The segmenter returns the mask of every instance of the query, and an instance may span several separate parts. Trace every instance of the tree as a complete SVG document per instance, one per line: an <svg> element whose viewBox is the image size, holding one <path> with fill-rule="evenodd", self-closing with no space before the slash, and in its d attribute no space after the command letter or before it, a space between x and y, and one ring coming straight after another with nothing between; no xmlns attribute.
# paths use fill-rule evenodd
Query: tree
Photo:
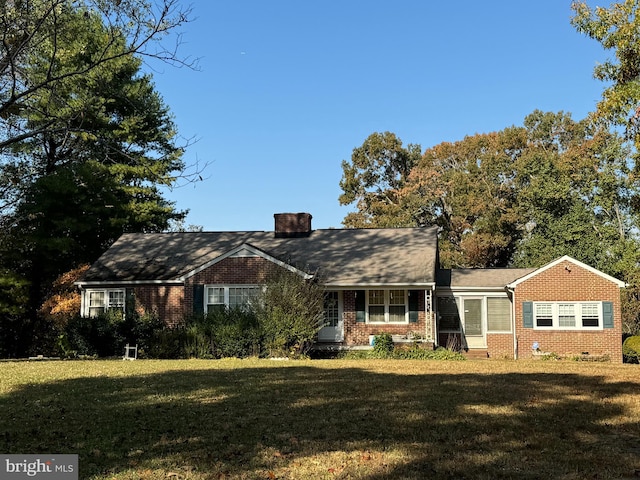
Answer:
<svg viewBox="0 0 640 480"><path fill-rule="evenodd" d="M631 150L628 158L629 188L628 194L629 206L635 218L635 226L640 212L640 164L639 160L640 144L640 16L640 2L636 0L626 0L612 3L609 8L599 7L591 8L585 2L577 1L571 5L575 13L572 19L572 24L578 31L599 42L604 49L614 52L615 58L609 59L594 68L594 77L606 83L601 98L591 117L592 121L610 128L624 131L626 141L631 142ZM632 305L640 296L640 284L637 280L640 276L640 266L636 255L627 253L624 262L618 262L618 266L623 276L632 286L624 293L625 328L626 332L637 332L640 328L640 316L636 313L637 309Z"/></svg>
<svg viewBox="0 0 640 480"><path fill-rule="evenodd" d="M391 227L404 226L413 220L402 215L405 210L399 205L398 192L404 185L411 170L420 157L421 146L411 144L404 148L400 139L390 132L371 134L360 147L354 148L350 162L342 161L343 176L339 184L343 192L338 199L341 205L356 204L358 211L349 213L343 221L344 225L351 228L372 227Z"/></svg>
<svg viewBox="0 0 640 480"><path fill-rule="evenodd" d="M633 223L629 206L629 196L632 186L628 179L627 152L622 139L602 128L593 128L587 120L576 122L567 114L561 112L557 114L535 111L524 120L529 144L520 159L518 170L519 209L525 232L514 263L521 266L538 266L566 254L611 274L621 276L620 265L625 251L634 248Z"/></svg>
<svg viewBox="0 0 640 480"><path fill-rule="evenodd" d="M439 242L442 262L444 267L477 267L504 266L509 263L520 234L517 227L518 218L514 208L515 196L514 173L514 163L525 145L525 140L522 130L508 129L502 132L469 136L458 142L452 143L446 142L426 150L422 158L414 168L400 194L402 204L410 207L417 226L438 226L440 230Z"/></svg>
<svg viewBox="0 0 640 480"><path fill-rule="evenodd" d="M622 139L602 128L595 128L587 121L574 122L569 114L535 111L526 117L522 127L510 127L498 132L469 136L458 142L440 144L428 149L401 182L392 187L378 186L373 198L393 197L394 201L377 210L369 208L373 202L358 203L366 209L362 213L370 225L389 226L395 223L410 226L439 226L440 261L444 267L473 267L538 266L566 253L616 276L633 261L635 248L634 225L629 199L633 197L634 185L629 181L628 154Z"/></svg>
<svg viewBox="0 0 640 480"><path fill-rule="evenodd" d="M52 282L58 275L86 262L92 262L123 232L163 231L172 223L182 221L186 212L176 211L174 204L164 199L158 187L174 185L178 178L187 176L182 156L185 147L176 144L177 134L170 111L154 88L151 77L141 72L143 57L185 64L171 51L163 48L159 38L188 21L186 12L178 10L176 0L166 0L153 5L137 0L104 1L100 0L35 0L0 3L0 22L4 26L0 63L0 245L2 266L12 274L6 278L22 278L29 287L28 302L23 308L31 328L38 328L38 309Z"/></svg>
<svg viewBox="0 0 640 480"><path fill-rule="evenodd" d="M0 2L0 141L0 153L4 154L6 148L47 131L60 132L67 129L68 116L46 114L46 121L37 125L32 125L25 121L25 116L41 113L32 101L43 95L55 96L67 81L84 77L97 69L108 69L115 62L124 57L149 58L180 65L194 65L190 60L177 57L177 44L169 48L160 40L189 21L190 10L180 8L177 0L162 0L153 3L143 0L17 0Z"/></svg>

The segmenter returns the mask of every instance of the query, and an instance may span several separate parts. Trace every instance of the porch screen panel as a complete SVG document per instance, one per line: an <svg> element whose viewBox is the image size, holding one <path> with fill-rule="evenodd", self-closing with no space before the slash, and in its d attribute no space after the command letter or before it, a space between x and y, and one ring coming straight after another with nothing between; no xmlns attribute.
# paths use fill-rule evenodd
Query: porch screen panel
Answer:
<svg viewBox="0 0 640 480"><path fill-rule="evenodd" d="M458 331L460 327L460 319L458 307L455 297L437 297L437 310L438 328L447 331Z"/></svg>

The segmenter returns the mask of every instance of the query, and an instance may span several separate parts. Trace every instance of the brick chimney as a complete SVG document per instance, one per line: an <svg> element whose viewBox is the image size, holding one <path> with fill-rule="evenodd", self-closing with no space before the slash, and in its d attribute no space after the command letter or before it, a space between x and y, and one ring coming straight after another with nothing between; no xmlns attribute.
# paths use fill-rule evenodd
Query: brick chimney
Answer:
<svg viewBox="0 0 640 480"><path fill-rule="evenodd" d="M293 238L306 237L311 234L311 223L312 215L308 213L280 213L274 214L275 224L275 238Z"/></svg>

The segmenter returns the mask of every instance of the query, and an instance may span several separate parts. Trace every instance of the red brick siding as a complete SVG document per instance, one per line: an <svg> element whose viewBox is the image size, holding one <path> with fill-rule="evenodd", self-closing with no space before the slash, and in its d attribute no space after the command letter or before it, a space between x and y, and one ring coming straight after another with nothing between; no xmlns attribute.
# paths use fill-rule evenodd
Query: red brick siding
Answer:
<svg viewBox="0 0 640 480"><path fill-rule="evenodd" d="M280 268L272 262L260 257L235 257L225 259L196 274L185 281L184 296L184 311L187 316L193 312L193 286L205 284L238 285L259 285L265 283L269 276Z"/></svg>
<svg viewBox="0 0 640 480"><path fill-rule="evenodd" d="M155 314L169 326L174 326L180 323L183 319L184 288L180 285L172 286L148 285L134 287L134 292L136 303L136 310L140 313L151 313Z"/></svg>
<svg viewBox="0 0 640 480"><path fill-rule="evenodd" d="M532 358L532 344L537 341L541 350L562 355L580 354L587 351L591 355L609 355L613 362L622 362L622 332L620 290L617 284L570 262L563 262L542 272L517 286L515 292L516 333L518 344L518 358ZM570 301L613 301L614 319L614 328L594 331L568 330L539 330L523 327L522 303L529 301L547 301L551 302Z"/></svg>
<svg viewBox="0 0 640 480"><path fill-rule="evenodd" d="M424 291L420 291L418 310L418 321L414 323L396 324L371 324L363 322L356 322L355 295L356 292L352 290L344 291L343 297L344 341L345 345L353 346L360 345L369 345L369 336L384 333L388 333L392 335L405 335L410 332L415 332L416 334L424 336L425 332L425 304Z"/></svg>
<svg viewBox="0 0 640 480"><path fill-rule="evenodd" d="M487 350L490 358L507 358L514 359L514 350L513 333L488 333L486 336L487 346Z"/></svg>

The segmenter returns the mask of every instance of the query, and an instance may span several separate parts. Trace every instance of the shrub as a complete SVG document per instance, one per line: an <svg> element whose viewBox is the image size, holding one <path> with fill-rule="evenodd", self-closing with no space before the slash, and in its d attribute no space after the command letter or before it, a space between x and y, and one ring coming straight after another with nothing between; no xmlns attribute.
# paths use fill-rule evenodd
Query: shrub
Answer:
<svg viewBox="0 0 640 480"><path fill-rule="evenodd" d="M264 353L270 356L306 355L324 321L324 292L322 287L317 283L306 280L295 273L287 272L281 272L268 280L263 291L254 302L253 308L262 333Z"/></svg>
<svg viewBox="0 0 640 480"><path fill-rule="evenodd" d="M58 347L62 349L61 354L67 356L97 356L104 357L121 355L126 342L121 334L123 319L121 312L110 312L90 318L78 316L71 318L63 329L62 337L58 336Z"/></svg>
<svg viewBox="0 0 640 480"><path fill-rule="evenodd" d="M258 355L260 351L260 332L258 323L255 315L252 311L245 309L233 309L221 312L216 312L212 317L212 336L215 358L234 357L241 358Z"/></svg>
<svg viewBox="0 0 640 480"><path fill-rule="evenodd" d="M173 359L184 358L184 348L186 333L186 328L182 326L171 328L166 326L155 332L151 340L148 353L150 358Z"/></svg>
<svg viewBox="0 0 640 480"><path fill-rule="evenodd" d="M107 357L123 355L125 344L138 345L138 356L143 357L148 356L157 335L164 328L164 324L156 315L150 314L139 315L132 314L124 318L121 312L109 312L95 317L86 317L76 316L69 319L57 338L56 346L58 354L64 357L91 356Z"/></svg>
<svg viewBox="0 0 640 480"><path fill-rule="evenodd" d="M436 350L422 348L414 345L411 349L397 350L393 353L393 358L423 360L467 360L461 353L442 347L438 347Z"/></svg>
<svg viewBox="0 0 640 480"><path fill-rule="evenodd" d="M640 363L640 336L631 336L625 339L623 343L623 349L622 347L624 361L627 363Z"/></svg>
<svg viewBox="0 0 640 480"><path fill-rule="evenodd" d="M393 339L391 335L387 333L382 333L384 334L375 335L374 338L373 352L374 356L381 357L385 357L389 356L393 353L394 349L394 344Z"/></svg>

